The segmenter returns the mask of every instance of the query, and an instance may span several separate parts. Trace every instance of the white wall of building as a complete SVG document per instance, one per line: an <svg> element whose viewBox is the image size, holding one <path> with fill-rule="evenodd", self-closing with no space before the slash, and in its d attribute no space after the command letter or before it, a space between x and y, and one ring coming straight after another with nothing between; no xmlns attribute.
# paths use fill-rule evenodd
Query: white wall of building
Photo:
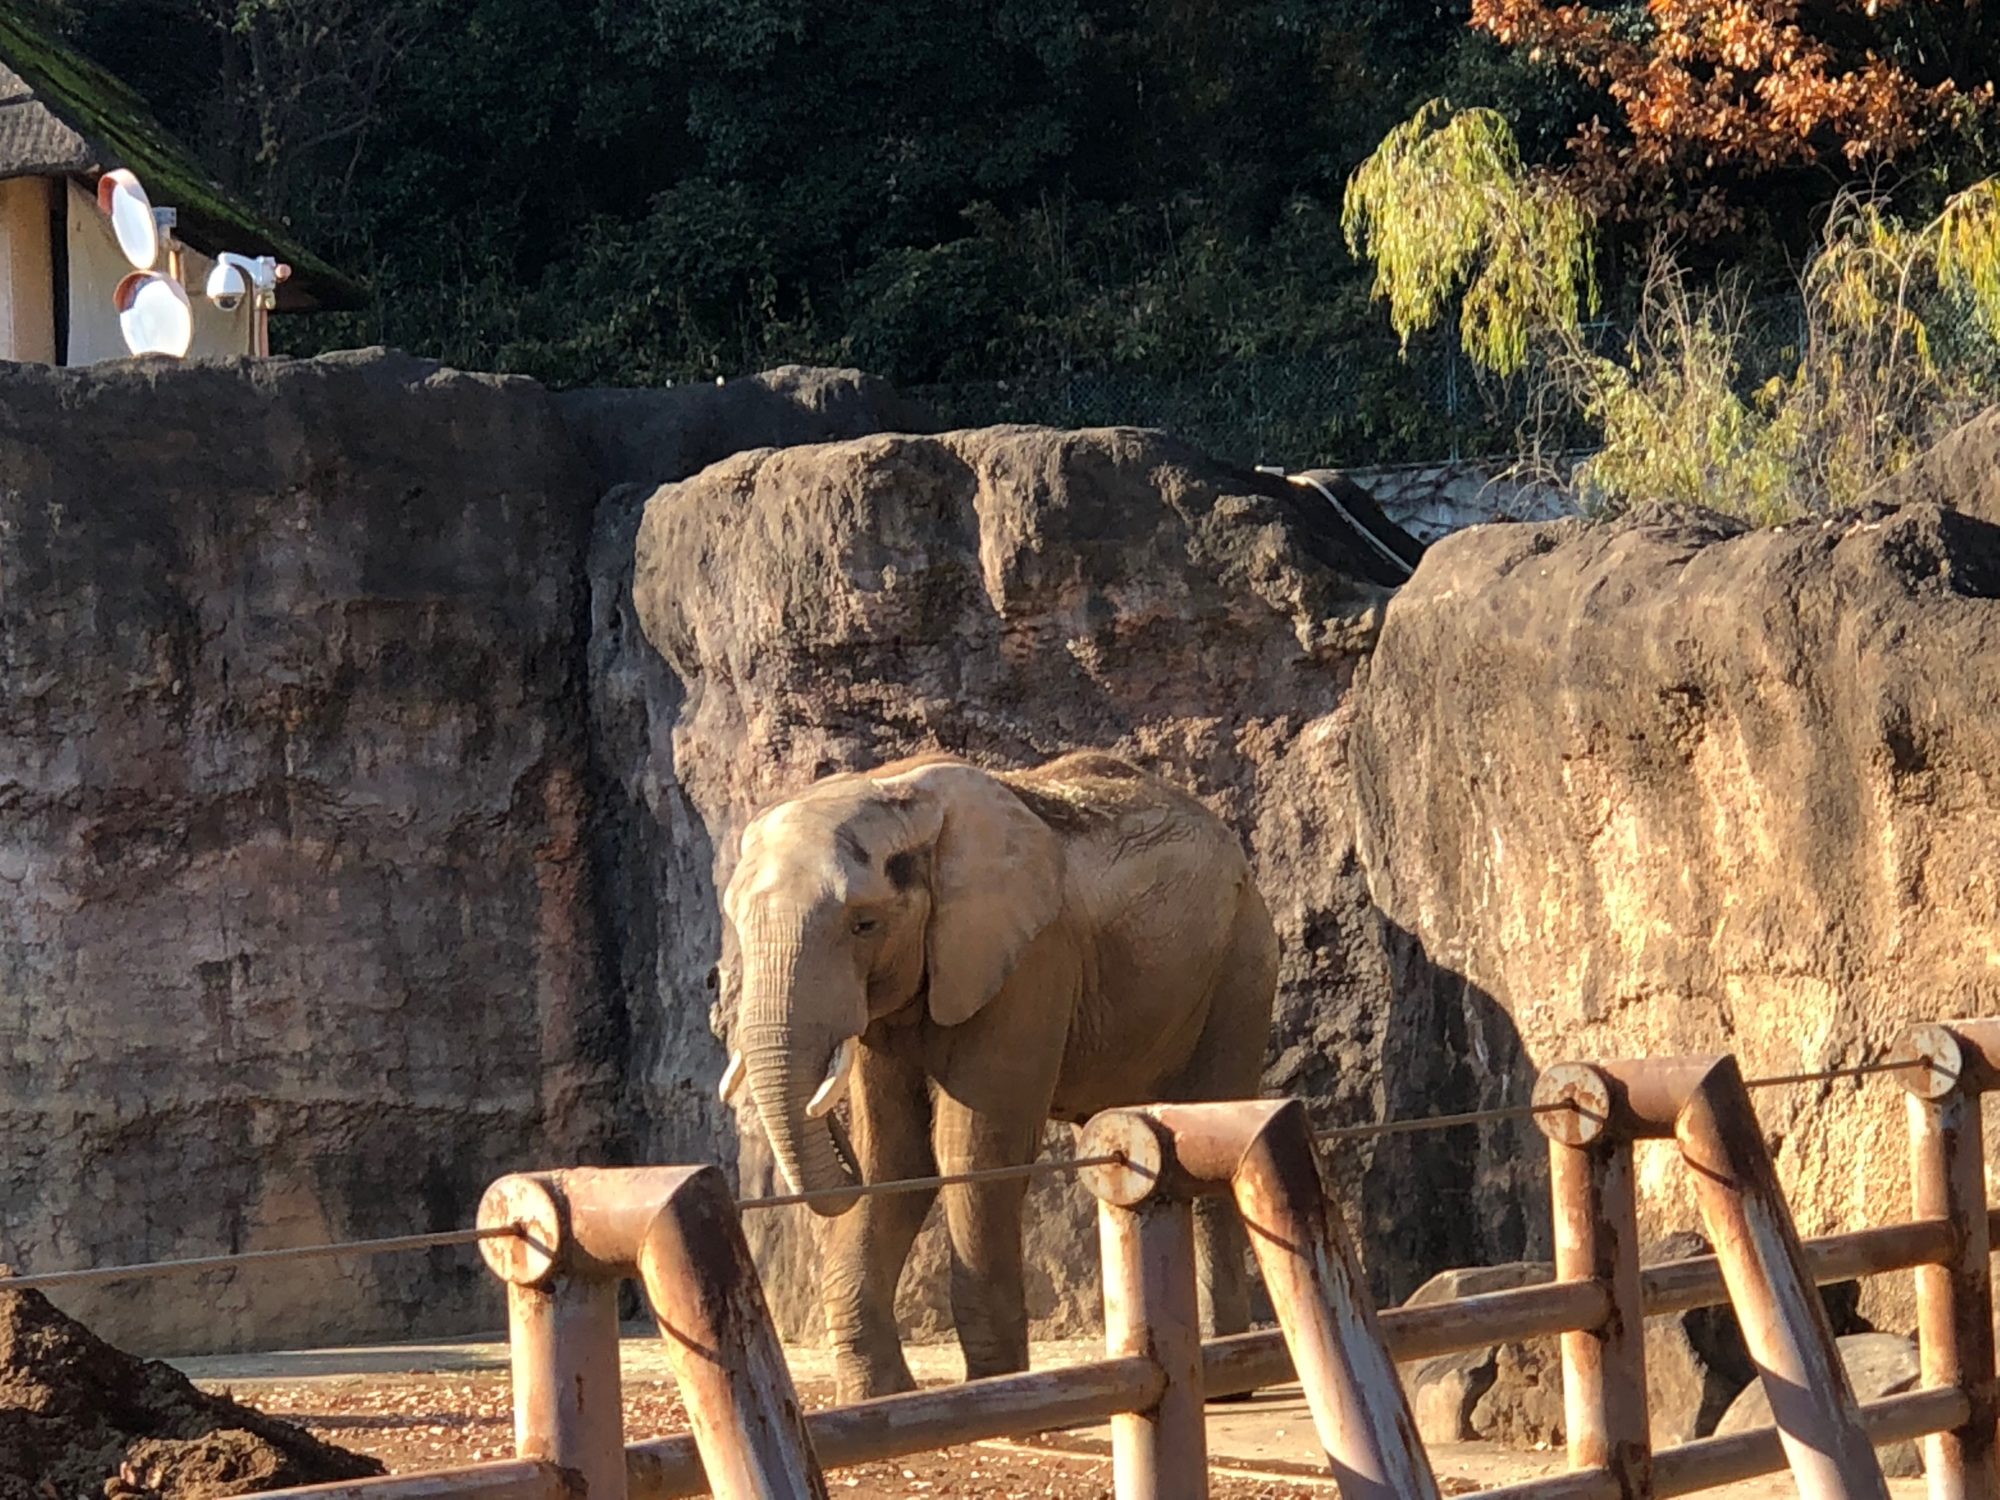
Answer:
<svg viewBox="0 0 2000 1500"><path fill-rule="evenodd" d="M117 244L107 217L97 207L96 199L72 180L68 184L68 258L69 314L67 364L77 366L130 356L120 332L112 294L131 268ZM194 309L194 336L189 358L236 356L251 353L252 317L247 300L231 313L221 312L202 293L213 262L191 249L184 249L184 279Z"/></svg>
<svg viewBox="0 0 2000 1500"><path fill-rule="evenodd" d="M55 183L44 177L23 177L0 180L0 360L52 363L56 357L54 307L54 271L51 244Z"/></svg>

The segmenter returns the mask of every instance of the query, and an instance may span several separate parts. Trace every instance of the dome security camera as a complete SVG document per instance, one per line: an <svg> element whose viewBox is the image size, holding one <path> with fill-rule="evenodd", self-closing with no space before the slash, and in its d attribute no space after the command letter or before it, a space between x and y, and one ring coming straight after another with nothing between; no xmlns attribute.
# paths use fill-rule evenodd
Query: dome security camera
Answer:
<svg viewBox="0 0 2000 1500"><path fill-rule="evenodd" d="M235 263L240 257L225 254L212 268L206 283L206 296L217 308L225 313L234 311L252 290L252 279L241 266Z"/></svg>
<svg viewBox="0 0 2000 1500"><path fill-rule="evenodd" d="M206 296L220 311L233 312L246 297L273 292L280 278L276 262L268 257L253 259L231 252L221 252L206 282Z"/></svg>

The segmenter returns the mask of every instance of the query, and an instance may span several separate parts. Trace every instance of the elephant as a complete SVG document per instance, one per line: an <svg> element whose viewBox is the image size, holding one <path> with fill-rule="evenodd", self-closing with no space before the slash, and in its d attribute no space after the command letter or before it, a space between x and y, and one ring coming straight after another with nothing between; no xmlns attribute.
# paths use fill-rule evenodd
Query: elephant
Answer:
<svg viewBox="0 0 2000 1500"><path fill-rule="evenodd" d="M1023 1164L1035 1158L1047 1119L1081 1124L1106 1107L1255 1097L1271 1031L1278 952L1273 925L1238 838L1197 799L1118 757L1086 750L1025 771L993 772L951 755L927 755L826 778L763 811L747 826L725 896L715 1026L732 1045L721 1088L727 1100L747 1087L781 1173L797 1193ZM818 1200L824 1306L842 1402L914 1389L893 1313L897 1282L935 1193L913 1192ZM1022 1179L945 1187L952 1315L969 1379L1026 1370L1028 1359L1022 1236ZM1203 1200L1196 1227L1204 1319L1216 1333L1240 1332L1250 1321L1242 1222L1223 1200Z"/></svg>

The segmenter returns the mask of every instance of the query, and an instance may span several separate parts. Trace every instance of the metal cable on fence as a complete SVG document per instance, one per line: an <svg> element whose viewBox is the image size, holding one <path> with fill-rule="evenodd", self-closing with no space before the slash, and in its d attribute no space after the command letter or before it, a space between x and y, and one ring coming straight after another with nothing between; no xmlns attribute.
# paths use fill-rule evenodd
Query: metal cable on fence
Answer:
<svg viewBox="0 0 2000 1500"><path fill-rule="evenodd" d="M478 1228L66 1271L0 1277L0 1291L17 1291L235 1268L239 1266L347 1256L390 1254L450 1247L523 1234L521 1225ZM1122 1154L1112 1154L1032 1163L739 1200L738 1209L744 1212L815 1203L850 1202L873 1196L938 1190L947 1187L1071 1174L1096 1166L1131 1165ZM1315 1133L1316 1139L1356 1139L1460 1127L1576 1110L1570 1100L1329 1128ZM1871 1063L1748 1079L1744 1086L1755 1089L1855 1078L1927 1065L1923 1059L1886 1059Z"/></svg>
<svg viewBox="0 0 2000 1500"><path fill-rule="evenodd" d="M1461 1127L1503 1121L1527 1119L1544 1114L1580 1111L1581 1106L1571 1099L1541 1104L1506 1106L1455 1114L1414 1117L1349 1126L1332 1127L1314 1132L1317 1140L1358 1139ZM1859 1065L1745 1079L1746 1089L1761 1089L1806 1083L1856 1078L1928 1065L1923 1059L1887 1059Z"/></svg>
<svg viewBox="0 0 2000 1500"><path fill-rule="evenodd" d="M748 1211L820 1202L846 1202L883 1194L934 1191L942 1187L1012 1180L1076 1172L1095 1166L1128 1164L1121 1153L1082 1158L1044 1161L921 1178L892 1179L881 1182L739 1200L738 1209Z"/></svg>
<svg viewBox="0 0 2000 1500"><path fill-rule="evenodd" d="M1744 1081L1745 1087L1753 1089L1863 1077L1881 1073L1931 1066L1929 1059L1906 1058L1902 1059L1887 1059L1871 1063L1815 1071L1748 1079Z"/></svg>
<svg viewBox="0 0 2000 1500"><path fill-rule="evenodd" d="M137 1263L68 1271L0 1277L0 1291L13 1291L170 1274L234 1268L240 1265L356 1255L376 1255L446 1247L521 1234L518 1225L492 1227L246 1252L169 1261Z"/></svg>
<svg viewBox="0 0 2000 1500"><path fill-rule="evenodd" d="M1540 1105L1507 1106L1449 1115L1415 1117L1349 1126L1334 1127L1314 1132L1317 1139L1356 1139L1459 1127L1500 1121L1524 1119L1543 1114L1572 1111L1575 1107L1569 1100Z"/></svg>

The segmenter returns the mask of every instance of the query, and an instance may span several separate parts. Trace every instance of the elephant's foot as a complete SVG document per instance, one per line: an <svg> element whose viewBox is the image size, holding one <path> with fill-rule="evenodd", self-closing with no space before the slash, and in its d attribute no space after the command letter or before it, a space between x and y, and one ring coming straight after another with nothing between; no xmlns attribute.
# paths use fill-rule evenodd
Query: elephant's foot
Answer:
<svg viewBox="0 0 2000 1500"><path fill-rule="evenodd" d="M844 1405L912 1391L918 1388L899 1346L891 1357L877 1356L872 1357L856 1351L836 1351L834 1366L837 1402Z"/></svg>
<svg viewBox="0 0 2000 1500"><path fill-rule="evenodd" d="M964 1350L967 1381L1026 1372L1029 1366L1026 1349L1017 1350L988 1350L984 1351Z"/></svg>

